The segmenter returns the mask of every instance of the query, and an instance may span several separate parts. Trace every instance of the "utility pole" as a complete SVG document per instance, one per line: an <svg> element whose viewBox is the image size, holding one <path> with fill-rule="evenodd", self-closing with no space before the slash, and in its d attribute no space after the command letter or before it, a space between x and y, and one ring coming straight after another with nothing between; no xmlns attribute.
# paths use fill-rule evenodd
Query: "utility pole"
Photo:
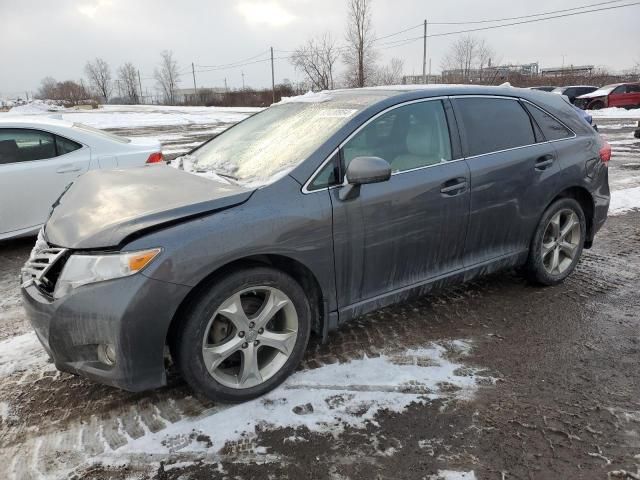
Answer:
<svg viewBox="0 0 640 480"><path fill-rule="evenodd" d="M194 89L194 97L197 96L197 89L195 73L194 63L192 61L192 70Z"/></svg>
<svg viewBox="0 0 640 480"><path fill-rule="evenodd" d="M273 47L270 47L271 61L271 66L272 86L272 103L275 103L275 94L274 65Z"/></svg>
<svg viewBox="0 0 640 480"><path fill-rule="evenodd" d="M245 87L245 81L244 79L245 75L243 71L241 71L242 81L242 88L244 91Z"/></svg>
<svg viewBox="0 0 640 480"><path fill-rule="evenodd" d="M228 92L227 79L225 76L224 81L225 92Z"/></svg>
<svg viewBox="0 0 640 480"><path fill-rule="evenodd" d="M423 45L423 64L422 68L423 84L427 84L426 70L427 48L427 21L425 18L424 22Z"/></svg>
<svg viewBox="0 0 640 480"><path fill-rule="evenodd" d="M141 80L139 68L137 71L138 79L138 83L140 94L140 100L144 105L144 98L141 84Z"/></svg>

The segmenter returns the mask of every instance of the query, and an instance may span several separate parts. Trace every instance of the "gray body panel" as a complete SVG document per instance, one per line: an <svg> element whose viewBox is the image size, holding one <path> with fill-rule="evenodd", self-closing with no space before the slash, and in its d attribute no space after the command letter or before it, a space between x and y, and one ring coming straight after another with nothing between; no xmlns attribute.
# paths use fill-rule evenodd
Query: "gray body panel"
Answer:
<svg viewBox="0 0 640 480"><path fill-rule="evenodd" d="M573 188L585 192L591 202L587 244L605 221L609 202L607 168L599 159L600 142L595 131L558 95L526 89L491 87L440 86L416 91L391 91L358 113L288 175L255 191L222 184L163 167L136 172L85 175L63 196L45 228L48 242L74 250L109 249L133 250L161 247L163 252L140 275L86 286L55 302L32 286L23 289L27 311L36 330L59 367L132 391L164 384L163 350L174 314L187 295L213 275L236 261L289 262L310 274L311 280L304 290L312 296L311 283L319 286L317 333L325 335L328 330L356 316L450 283L524 263L534 230L546 207L561 193ZM466 158L464 130L449 102L445 101L451 132L453 161L393 174L386 182L361 185L355 198L340 199L341 185L306 193L302 187L325 161L333 156L347 138L372 117L392 106L421 99L462 95L494 95L525 99L541 107L574 131L575 137ZM118 341L118 363L123 369L103 373L79 353L95 344ZM452 180L463 182L465 186L451 195L440 190ZM537 171L536 160L548 154L554 158L551 167ZM336 95L367 95L370 90L331 92ZM90 195L81 208L75 209L79 197ZM64 332L74 329L79 332L64 339ZM131 204L124 201L129 191Z"/></svg>
<svg viewBox="0 0 640 480"><path fill-rule="evenodd" d="M75 249L92 249L112 247L121 244L124 239L147 228L171 222L180 219L226 208L243 202L251 195L251 191L237 186L219 183L166 166L153 165L125 170L97 170L86 173L73 183L58 201L46 225L45 232L48 243Z"/></svg>

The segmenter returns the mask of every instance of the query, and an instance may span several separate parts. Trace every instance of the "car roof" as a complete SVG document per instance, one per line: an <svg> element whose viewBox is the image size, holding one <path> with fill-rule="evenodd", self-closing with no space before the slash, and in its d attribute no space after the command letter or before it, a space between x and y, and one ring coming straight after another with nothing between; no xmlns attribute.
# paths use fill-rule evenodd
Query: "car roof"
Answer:
<svg viewBox="0 0 640 480"><path fill-rule="evenodd" d="M320 92L330 98L335 97L336 99L345 100L365 95L370 95L390 98L398 96L410 96L420 98L425 98L443 96L470 95L490 95L497 96L526 97L533 96L538 99L536 95L542 92L525 88L506 86L467 85L455 84L431 84L429 85L396 85L356 88L331 90ZM295 96L291 100L295 101Z"/></svg>
<svg viewBox="0 0 640 480"><path fill-rule="evenodd" d="M73 126L73 122L68 121L50 115L13 115L9 113L0 115L0 126L8 126L6 125L29 127L48 126L70 128Z"/></svg>
<svg viewBox="0 0 640 480"><path fill-rule="evenodd" d="M556 87L559 88L565 88L563 89L572 88L600 88L592 85L566 85L568 86Z"/></svg>

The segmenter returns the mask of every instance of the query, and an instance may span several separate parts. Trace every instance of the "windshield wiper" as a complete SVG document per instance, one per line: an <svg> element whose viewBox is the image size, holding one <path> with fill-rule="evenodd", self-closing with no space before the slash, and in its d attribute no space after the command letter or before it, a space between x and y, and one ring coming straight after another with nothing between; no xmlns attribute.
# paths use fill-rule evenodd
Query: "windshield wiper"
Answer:
<svg viewBox="0 0 640 480"><path fill-rule="evenodd" d="M239 180L239 178L235 176L229 174L223 173L217 171L213 171L213 173L222 177L230 179L236 182L240 181Z"/></svg>

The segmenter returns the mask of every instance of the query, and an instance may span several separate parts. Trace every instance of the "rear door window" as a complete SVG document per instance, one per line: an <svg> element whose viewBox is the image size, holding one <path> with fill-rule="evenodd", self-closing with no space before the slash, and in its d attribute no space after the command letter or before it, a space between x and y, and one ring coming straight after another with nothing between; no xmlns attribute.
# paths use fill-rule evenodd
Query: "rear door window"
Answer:
<svg viewBox="0 0 640 480"><path fill-rule="evenodd" d="M569 138L573 136L573 133L567 128L548 114L539 108L528 103L525 103L527 109L531 114L537 124L540 128L546 140L557 140L565 138Z"/></svg>
<svg viewBox="0 0 640 480"><path fill-rule="evenodd" d="M56 157L56 147L54 135L50 133L42 131L29 129L0 129L0 164L6 164L45 159Z"/></svg>
<svg viewBox="0 0 640 480"><path fill-rule="evenodd" d="M535 144L536 140L532 123L528 114L516 99L510 99L487 97L454 98L456 113L463 125L467 147L467 156L473 156Z"/></svg>

